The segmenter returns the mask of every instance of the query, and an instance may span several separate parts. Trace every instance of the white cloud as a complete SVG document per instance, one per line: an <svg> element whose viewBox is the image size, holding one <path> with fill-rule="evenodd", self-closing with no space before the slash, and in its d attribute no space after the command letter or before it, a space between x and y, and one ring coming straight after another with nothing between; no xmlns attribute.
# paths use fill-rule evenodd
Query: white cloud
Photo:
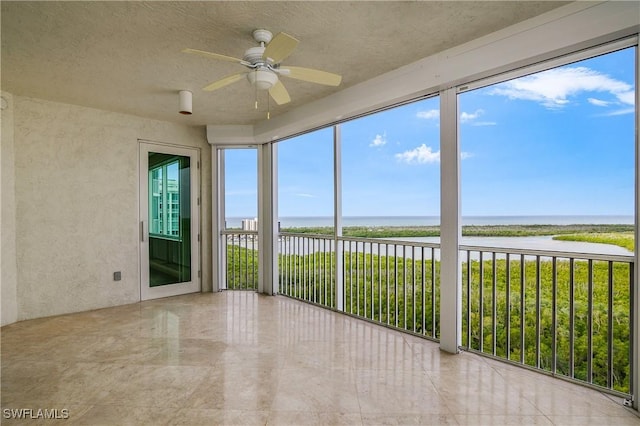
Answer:
<svg viewBox="0 0 640 426"><path fill-rule="evenodd" d="M635 108L631 107L633 108L627 108L614 111L604 114L601 115L608 116L615 116L622 115L631 114L635 112Z"/></svg>
<svg viewBox="0 0 640 426"><path fill-rule="evenodd" d="M486 121L475 121L484 114L484 110L478 108L474 113L462 112L460 115L459 120L461 124L469 124L475 126L492 126L497 124L496 122Z"/></svg>
<svg viewBox="0 0 640 426"><path fill-rule="evenodd" d="M382 134L383 135L377 134L376 136L373 140L369 145L371 147L377 147L384 146L387 142L386 137L386 133Z"/></svg>
<svg viewBox="0 0 640 426"><path fill-rule="evenodd" d="M416 116L419 118L426 119L439 119L440 115L440 111L437 109L430 109L432 110L421 111L417 112Z"/></svg>
<svg viewBox="0 0 640 426"><path fill-rule="evenodd" d="M295 196L307 198L315 198L312 194L304 193L296 193Z"/></svg>
<svg viewBox="0 0 640 426"><path fill-rule="evenodd" d="M629 105L635 105L635 93L633 90L629 90L629 91L622 93L618 95L618 99L623 103Z"/></svg>
<svg viewBox="0 0 640 426"><path fill-rule="evenodd" d="M399 161L409 164L431 164L440 162L440 151L434 152L432 148L423 144L413 149L404 152L395 154L395 158ZM461 159L463 160L474 156L473 154L468 152L461 152Z"/></svg>
<svg viewBox="0 0 640 426"><path fill-rule="evenodd" d="M426 144L422 144L422 145L411 150L406 151L401 153L395 154L396 160L410 164L423 164L438 163L440 160L440 151L434 152L431 147L426 146Z"/></svg>
<svg viewBox="0 0 640 426"><path fill-rule="evenodd" d="M586 67L563 67L549 70L502 83L489 93L506 96L512 99L529 100L537 102L550 109L559 109L570 103L570 98L584 92L593 92L608 93L614 97L617 103L628 105L634 105L634 91L632 86L624 82L612 78L607 75Z"/></svg>
<svg viewBox="0 0 640 426"><path fill-rule="evenodd" d="M606 107L610 105L612 103L610 102L594 98L588 98L587 101L592 104L596 106Z"/></svg>
<svg viewBox="0 0 640 426"><path fill-rule="evenodd" d="M462 112L460 115L460 121L461 123L465 123L476 119L480 116L484 114L484 110L480 109L477 109L476 111L472 113Z"/></svg>

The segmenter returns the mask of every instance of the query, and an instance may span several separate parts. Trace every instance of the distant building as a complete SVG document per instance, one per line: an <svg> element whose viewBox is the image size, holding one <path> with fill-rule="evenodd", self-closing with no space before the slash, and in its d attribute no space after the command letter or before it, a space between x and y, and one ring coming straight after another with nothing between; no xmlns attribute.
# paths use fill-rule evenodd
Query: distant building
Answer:
<svg viewBox="0 0 640 426"><path fill-rule="evenodd" d="M256 218L252 219L243 219L242 222L242 230L249 231L257 231L258 229L258 220L259 219Z"/></svg>

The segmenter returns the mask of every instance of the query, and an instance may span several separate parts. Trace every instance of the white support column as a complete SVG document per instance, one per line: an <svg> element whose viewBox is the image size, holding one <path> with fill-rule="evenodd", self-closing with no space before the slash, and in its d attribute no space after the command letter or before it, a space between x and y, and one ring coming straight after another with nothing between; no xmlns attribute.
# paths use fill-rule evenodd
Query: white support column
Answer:
<svg viewBox="0 0 640 426"><path fill-rule="evenodd" d="M211 254L212 276L212 291L216 292L226 288L225 274L226 254L221 236L221 231L225 228L224 220L225 216L224 211L224 150L219 149L213 145L211 150L212 184L212 204L211 208L212 220L212 249Z"/></svg>
<svg viewBox="0 0 640 426"><path fill-rule="evenodd" d="M461 265L459 250L461 235L460 173L458 127L458 115L457 94L454 87L440 92L441 141L440 148L441 186L440 263L440 349L452 353L458 353L461 342L462 306Z"/></svg>
<svg viewBox="0 0 640 426"><path fill-rule="evenodd" d="M344 311L344 294L343 271L343 249L342 244L338 239L342 234L342 180L341 141L341 136L340 125L334 125L333 147L334 161L334 237L335 259L335 275L334 279L335 285L335 308L339 311Z"/></svg>
<svg viewBox="0 0 640 426"><path fill-rule="evenodd" d="M278 294L278 245L277 202L277 178L276 174L277 166L277 149L275 143L266 143L258 147L258 249L259 253L258 272L258 292L270 295Z"/></svg>
<svg viewBox="0 0 640 426"><path fill-rule="evenodd" d="M640 302L640 251L638 248L638 242L640 242L640 148L640 85L640 43L636 45L635 83L635 92L636 96L635 103L635 201L635 236L636 248L634 256L634 287L635 291L632 303L634 307L633 328L633 350L632 354L634 362L631 380L632 387L633 409L640 411Z"/></svg>

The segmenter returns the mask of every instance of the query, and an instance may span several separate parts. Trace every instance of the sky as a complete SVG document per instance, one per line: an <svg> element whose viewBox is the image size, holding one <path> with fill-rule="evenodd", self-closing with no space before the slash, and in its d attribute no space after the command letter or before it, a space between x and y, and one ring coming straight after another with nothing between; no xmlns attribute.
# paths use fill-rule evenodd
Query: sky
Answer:
<svg viewBox="0 0 640 426"><path fill-rule="evenodd" d="M634 198L634 121L635 115L634 48L623 50L459 94L459 130L461 157L461 200L463 216L600 215L632 215ZM342 123L342 199L344 216L438 216L440 212L440 126L439 97L434 97ZM333 129L327 128L278 143L279 216L333 216ZM254 217L256 213L256 150L231 150L226 152L226 217Z"/></svg>

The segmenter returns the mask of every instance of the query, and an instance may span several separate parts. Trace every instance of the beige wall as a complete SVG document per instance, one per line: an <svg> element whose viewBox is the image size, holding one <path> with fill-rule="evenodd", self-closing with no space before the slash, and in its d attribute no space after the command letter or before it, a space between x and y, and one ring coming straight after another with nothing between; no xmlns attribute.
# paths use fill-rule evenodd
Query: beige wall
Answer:
<svg viewBox="0 0 640 426"><path fill-rule="evenodd" d="M202 282L204 291L211 290L210 151L203 127L190 127L88 108L30 98L13 96L15 163L15 248L17 268L17 319L21 320L130 303L139 301L139 238L138 195L139 167L138 163L139 139L196 147L201 149ZM113 281L114 271L122 271L122 281ZM3 280L3 306L5 285Z"/></svg>
<svg viewBox="0 0 640 426"><path fill-rule="evenodd" d="M15 250L16 246L15 174L14 159L15 160L13 126L13 98L10 93L1 92L1 96L7 103L6 108L0 112L1 129L0 138L0 247L0 325L8 324L16 321L18 316L17 311L17 270Z"/></svg>

